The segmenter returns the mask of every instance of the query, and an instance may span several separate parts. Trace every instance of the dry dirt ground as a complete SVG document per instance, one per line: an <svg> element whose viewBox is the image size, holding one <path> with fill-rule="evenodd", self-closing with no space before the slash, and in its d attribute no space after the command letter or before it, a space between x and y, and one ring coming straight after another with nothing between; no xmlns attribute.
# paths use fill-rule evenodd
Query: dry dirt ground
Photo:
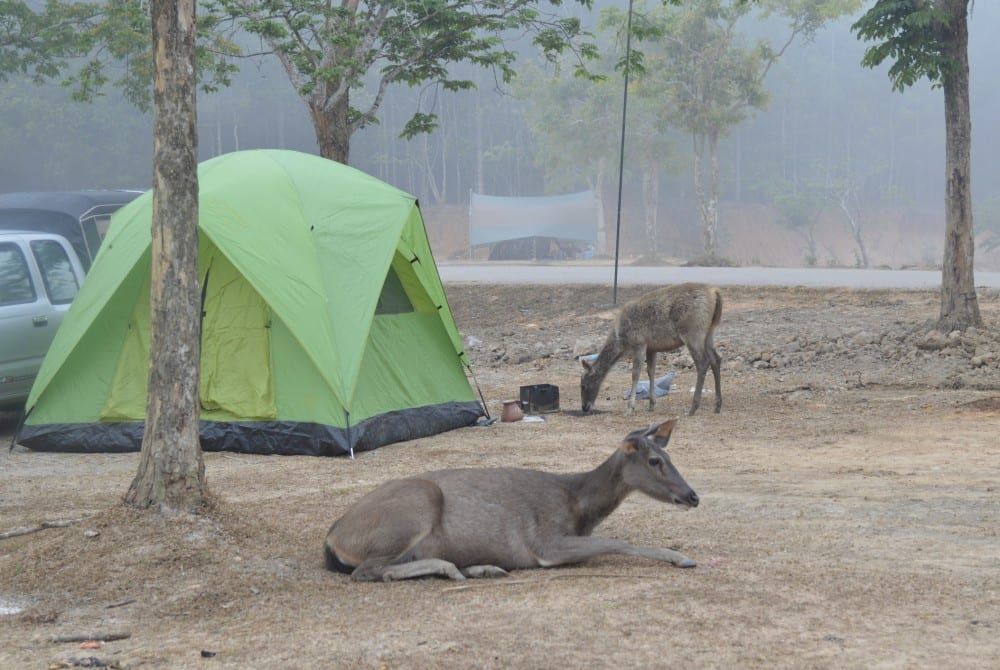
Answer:
<svg viewBox="0 0 1000 670"><path fill-rule="evenodd" d="M613 370L594 416L547 415L545 423L473 427L360 455L356 460L209 454L205 464L216 507L204 517L161 519L116 508L136 468L137 456L37 454L18 449L0 454L0 531L46 520L83 517L76 525L0 541L0 605L24 607L19 615L0 616L0 668L43 668L102 663L121 668L399 668L754 667L835 668L1000 667L1000 369L991 354L1000 324L1000 295L981 295L987 328L970 338L930 342L906 331L935 315L936 297L928 293L724 289L725 312L716 340L725 359L723 413L705 411L681 420L669 447L676 465L701 496L702 506L687 513L636 495L597 530L597 534L682 550L700 563L690 571L630 558L607 558L571 568L519 572L504 580L357 584L322 569L321 541L330 523L353 501L384 480L440 467L511 465L570 471L594 467L632 427L685 411L694 372L678 366L677 389L650 413L644 408L626 419L620 394L630 378L624 365ZM557 383L566 409L578 409L578 365L571 356L601 337L610 315L606 288L502 288L450 286L449 293L460 327L470 340L480 382L494 412L525 383ZM91 650L48 641L61 634L128 629L132 637ZM687 356L661 355L661 368L681 364Z"/></svg>

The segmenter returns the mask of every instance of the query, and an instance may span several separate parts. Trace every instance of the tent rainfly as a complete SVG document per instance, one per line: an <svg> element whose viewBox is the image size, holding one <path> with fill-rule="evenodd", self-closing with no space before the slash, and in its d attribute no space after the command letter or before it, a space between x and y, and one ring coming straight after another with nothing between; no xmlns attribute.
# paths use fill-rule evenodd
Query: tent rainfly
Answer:
<svg viewBox="0 0 1000 670"><path fill-rule="evenodd" d="M227 154L199 165L199 273L202 284L201 437L203 449L273 454L337 455L433 434L474 423L483 414L462 368L469 366L431 252L416 199L360 171L314 156L288 151L259 150ZM60 328L32 388L20 442L31 449L59 451L133 451L140 448L147 401L152 194L148 192L117 212L87 279Z"/></svg>

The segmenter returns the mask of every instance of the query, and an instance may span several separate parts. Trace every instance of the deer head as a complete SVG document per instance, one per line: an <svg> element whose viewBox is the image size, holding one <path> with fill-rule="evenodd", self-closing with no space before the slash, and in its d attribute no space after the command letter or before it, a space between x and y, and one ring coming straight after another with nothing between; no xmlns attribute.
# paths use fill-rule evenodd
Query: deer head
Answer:
<svg viewBox="0 0 1000 670"><path fill-rule="evenodd" d="M664 449L678 420L671 419L661 424L655 424L646 429L641 429L634 431L625 437L619 448L626 460L622 472L623 479L630 488L640 491L657 500L676 504L688 508L696 507L699 503L699 498L695 491L690 487L674 466Z"/></svg>
<svg viewBox="0 0 1000 670"><path fill-rule="evenodd" d="M584 412L588 412L592 411L604 377L599 372L591 361L581 358L580 361L584 369L581 379L581 407Z"/></svg>

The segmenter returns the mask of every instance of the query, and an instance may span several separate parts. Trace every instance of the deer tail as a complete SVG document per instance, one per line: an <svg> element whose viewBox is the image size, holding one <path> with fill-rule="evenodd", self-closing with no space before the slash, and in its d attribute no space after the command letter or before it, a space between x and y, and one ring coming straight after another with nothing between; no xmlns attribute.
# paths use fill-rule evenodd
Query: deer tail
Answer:
<svg viewBox="0 0 1000 670"><path fill-rule="evenodd" d="M722 300L720 291L716 288L711 289L715 299L715 305L711 324L714 329L721 321L722 309Z"/></svg>

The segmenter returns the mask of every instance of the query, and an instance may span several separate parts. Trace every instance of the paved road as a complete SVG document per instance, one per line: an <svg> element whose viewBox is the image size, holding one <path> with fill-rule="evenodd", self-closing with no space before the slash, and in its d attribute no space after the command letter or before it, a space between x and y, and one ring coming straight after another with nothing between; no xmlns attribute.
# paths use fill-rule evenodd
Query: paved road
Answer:
<svg viewBox="0 0 1000 670"><path fill-rule="evenodd" d="M642 267L627 266L619 268L619 284L623 285L680 283L686 281L707 282L719 285L836 287L867 289L935 289L940 287L941 275L940 271L831 269L819 268L774 268L752 267L723 268L683 267ZM609 266L558 266L494 264L457 265L441 264L439 270L444 282L452 283L533 284L612 284L613 268ZM976 287L1000 288L1000 272L976 272Z"/></svg>

